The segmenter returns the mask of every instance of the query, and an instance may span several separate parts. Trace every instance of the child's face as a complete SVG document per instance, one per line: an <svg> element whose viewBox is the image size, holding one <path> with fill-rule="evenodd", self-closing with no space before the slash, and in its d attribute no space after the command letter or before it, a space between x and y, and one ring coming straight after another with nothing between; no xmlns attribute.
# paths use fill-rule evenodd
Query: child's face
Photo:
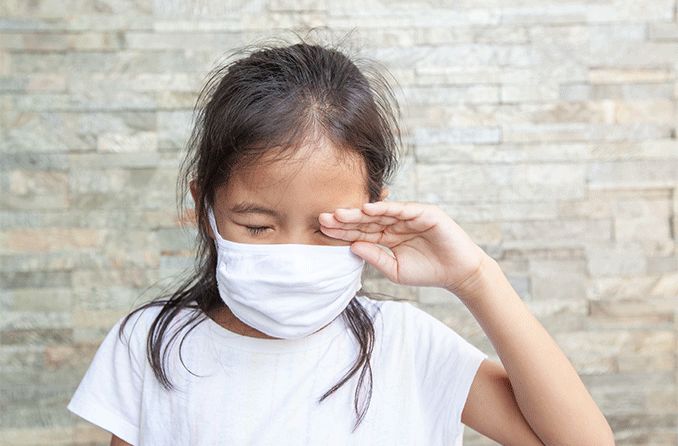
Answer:
<svg viewBox="0 0 678 446"><path fill-rule="evenodd" d="M247 169L233 172L228 184L217 189L214 210L219 232L224 239L242 243L292 243L322 245L349 245L348 241L332 238L321 232L318 217L321 212L332 212L337 208L359 208L370 199L367 195L364 164L358 156L350 156L342 161L336 157L331 149L308 151L301 149L290 159L278 160L271 163L263 163Z"/></svg>

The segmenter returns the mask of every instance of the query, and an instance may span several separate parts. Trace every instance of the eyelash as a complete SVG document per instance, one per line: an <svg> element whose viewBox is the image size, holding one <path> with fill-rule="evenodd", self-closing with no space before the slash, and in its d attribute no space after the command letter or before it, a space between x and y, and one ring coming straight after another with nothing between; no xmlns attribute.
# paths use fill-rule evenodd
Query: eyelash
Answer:
<svg viewBox="0 0 678 446"><path fill-rule="evenodd" d="M250 234L255 235L257 235L263 232L265 232L263 231L269 227L261 226L256 227L250 226L246 226L247 229Z"/></svg>
<svg viewBox="0 0 678 446"><path fill-rule="evenodd" d="M258 235L265 231L265 229L267 229L270 227L262 226L244 226L247 228L248 232L254 236ZM319 230L315 232L319 232L326 237L330 237L325 234L321 231Z"/></svg>

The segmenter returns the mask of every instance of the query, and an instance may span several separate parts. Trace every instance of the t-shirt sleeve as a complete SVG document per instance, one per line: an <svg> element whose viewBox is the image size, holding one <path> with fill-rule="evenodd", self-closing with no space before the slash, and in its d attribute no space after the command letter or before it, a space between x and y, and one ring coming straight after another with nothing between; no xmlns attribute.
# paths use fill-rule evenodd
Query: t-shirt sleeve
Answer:
<svg viewBox="0 0 678 446"><path fill-rule="evenodd" d="M138 439L142 385L144 373L146 336L147 332L145 320L150 309L145 309L132 314L126 323L121 337L119 337L119 328L124 317L121 317L109 331L98 348L89 366L67 406L69 411L115 435L130 444L137 445Z"/></svg>
<svg viewBox="0 0 678 446"><path fill-rule="evenodd" d="M465 339L453 329L431 315L409 303L405 304L411 307L414 316L415 344L415 363L421 380L422 401L425 401L437 426L443 426L445 443L451 445L462 431L461 414L465 405L474 377L482 362L489 356Z"/></svg>

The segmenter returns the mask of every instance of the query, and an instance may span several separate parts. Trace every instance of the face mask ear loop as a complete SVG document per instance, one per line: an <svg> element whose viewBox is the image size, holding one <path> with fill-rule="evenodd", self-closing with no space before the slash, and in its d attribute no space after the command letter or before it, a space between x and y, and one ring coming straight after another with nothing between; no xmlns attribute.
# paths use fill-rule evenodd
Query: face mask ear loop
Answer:
<svg viewBox="0 0 678 446"><path fill-rule="evenodd" d="M218 230L213 210L211 206L207 206L208 214L208 220L209 220L212 231L215 236L217 241L222 241L223 239L219 233Z"/></svg>

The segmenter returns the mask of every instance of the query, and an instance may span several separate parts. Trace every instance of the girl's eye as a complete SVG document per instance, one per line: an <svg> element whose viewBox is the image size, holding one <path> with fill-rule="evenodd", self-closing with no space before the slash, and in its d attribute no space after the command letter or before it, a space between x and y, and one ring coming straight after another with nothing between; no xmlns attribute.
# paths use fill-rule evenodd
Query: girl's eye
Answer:
<svg viewBox="0 0 678 446"><path fill-rule="evenodd" d="M258 235L265 231L265 230L269 228L270 227L262 226L245 226L248 231L253 235ZM320 230L315 231L319 233L325 237L332 239L334 239Z"/></svg>
<svg viewBox="0 0 678 446"><path fill-rule="evenodd" d="M257 235L260 234L265 231L268 227L262 226L246 226L247 230L253 235Z"/></svg>

